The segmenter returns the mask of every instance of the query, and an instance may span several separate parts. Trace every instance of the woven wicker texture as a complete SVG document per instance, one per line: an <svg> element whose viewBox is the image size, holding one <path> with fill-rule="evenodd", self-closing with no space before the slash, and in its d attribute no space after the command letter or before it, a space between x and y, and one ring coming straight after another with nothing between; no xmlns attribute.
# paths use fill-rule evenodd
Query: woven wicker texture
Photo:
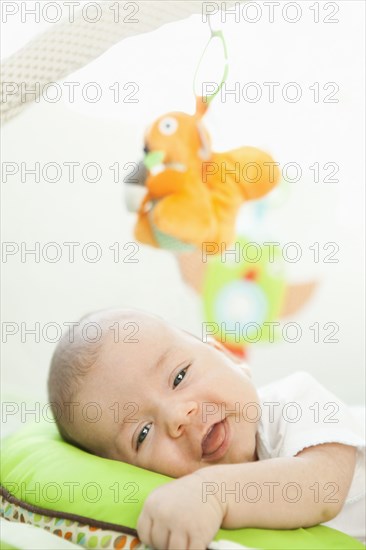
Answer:
<svg viewBox="0 0 366 550"><path fill-rule="evenodd" d="M36 95L28 92L35 89L37 95L49 83L58 81L95 59L119 41L132 36L154 30L166 23L182 19L202 11L202 1L175 1L163 0L161 1L125 2L108 1L96 2L100 7L99 20L93 23L90 18L98 19L97 13L86 15L81 9L72 17L68 17L31 41L4 62L1 71L1 121L5 122L15 116L30 102L35 101Z"/></svg>

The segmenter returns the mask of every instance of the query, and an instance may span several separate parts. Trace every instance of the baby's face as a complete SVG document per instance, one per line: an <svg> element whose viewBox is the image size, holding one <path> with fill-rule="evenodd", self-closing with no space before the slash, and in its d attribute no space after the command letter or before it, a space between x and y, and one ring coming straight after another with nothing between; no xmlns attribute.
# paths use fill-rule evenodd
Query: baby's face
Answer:
<svg viewBox="0 0 366 550"><path fill-rule="evenodd" d="M96 422L88 422L78 413L75 420L76 438L83 445L104 457L122 461L173 477L179 477L210 465L252 461L256 459L255 442L257 424L255 420L258 412L258 396L245 367L235 362L224 352L160 320L140 313L133 321L138 329L135 335L123 340L123 335L130 334L132 329L120 331L120 342L114 343L114 333L109 334L102 348L98 363L86 378L77 399L80 403L79 411L86 403L97 402L102 412L101 418Z"/></svg>

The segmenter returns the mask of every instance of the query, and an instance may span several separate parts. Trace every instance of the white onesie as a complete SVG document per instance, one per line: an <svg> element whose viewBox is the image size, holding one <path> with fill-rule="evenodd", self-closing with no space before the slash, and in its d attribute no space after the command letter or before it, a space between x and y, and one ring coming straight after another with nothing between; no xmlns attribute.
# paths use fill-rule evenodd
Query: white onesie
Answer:
<svg viewBox="0 0 366 550"><path fill-rule="evenodd" d="M304 448L324 443L341 443L358 448L356 465L352 483L343 508L337 517L323 525L337 529L365 542L366 519L365 496L366 492L365 461L365 437L360 426L347 405L327 390L306 372L298 372L258 390L261 403L261 418L259 422L257 437L257 452L259 460L271 458L294 456ZM305 489L313 492L314 499L326 499L330 501L337 498L337 485L330 480L323 488L316 483ZM295 480L290 480L286 487L273 489L275 498L277 489L283 498L292 499L301 498L302 490Z"/></svg>

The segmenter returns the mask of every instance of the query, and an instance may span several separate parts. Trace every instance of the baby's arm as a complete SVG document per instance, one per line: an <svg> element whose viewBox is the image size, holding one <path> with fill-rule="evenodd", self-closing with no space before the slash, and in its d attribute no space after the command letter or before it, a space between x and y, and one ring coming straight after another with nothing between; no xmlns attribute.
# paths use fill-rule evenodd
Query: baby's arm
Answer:
<svg viewBox="0 0 366 550"><path fill-rule="evenodd" d="M139 537L145 543L157 549L170 550L178 548L185 549L204 550L220 528L241 528L246 527L288 529L310 526L330 520L338 514L343 505L351 483L355 465L356 448L335 443L314 446L301 451L296 457L272 459L249 463L216 465L208 466L173 481L154 490L146 500L137 525ZM291 485L296 483L297 493L291 492ZM248 483L259 493L253 495Z"/></svg>
<svg viewBox="0 0 366 550"><path fill-rule="evenodd" d="M356 457L356 448L340 444L332 443L314 446L303 450L294 457L284 458L276 458L250 463L226 465L216 465L201 469L194 473L202 479L202 493L204 498L214 493L224 508L223 528L241 528L246 527L288 529L311 526L328 521L335 517L343 507L353 476Z"/></svg>

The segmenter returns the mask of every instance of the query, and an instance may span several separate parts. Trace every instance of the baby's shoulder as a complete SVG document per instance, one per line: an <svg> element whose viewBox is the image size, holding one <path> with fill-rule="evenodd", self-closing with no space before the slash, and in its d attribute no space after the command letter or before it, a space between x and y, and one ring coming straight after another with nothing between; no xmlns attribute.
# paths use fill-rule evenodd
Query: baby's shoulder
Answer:
<svg viewBox="0 0 366 550"><path fill-rule="evenodd" d="M272 398L281 401L285 400L289 401L292 399L296 399L310 394L314 395L314 391L326 389L309 373L304 371L298 371L283 378L274 381L258 389L259 397L260 395L261 400Z"/></svg>

